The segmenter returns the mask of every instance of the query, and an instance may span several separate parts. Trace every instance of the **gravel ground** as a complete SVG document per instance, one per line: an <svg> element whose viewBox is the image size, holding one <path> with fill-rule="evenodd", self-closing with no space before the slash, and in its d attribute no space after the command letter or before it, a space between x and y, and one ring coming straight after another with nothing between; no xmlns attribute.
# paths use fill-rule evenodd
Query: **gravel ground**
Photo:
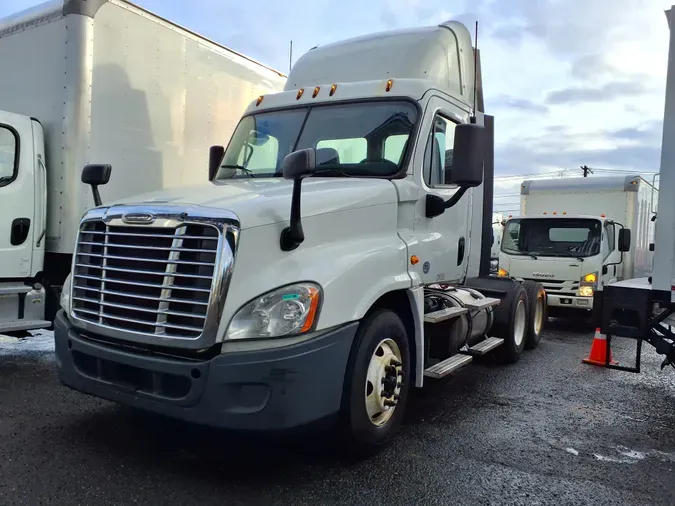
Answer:
<svg viewBox="0 0 675 506"><path fill-rule="evenodd" d="M0 504L181 504L218 505L253 504L426 504L675 505L675 370L659 371L660 358L647 346L641 375L606 370L580 363L590 349L591 332L553 321L538 349L526 353L518 363L507 368L478 363L414 393L400 437L377 457L355 464L342 462L315 437L307 440L263 441L143 415L60 387L55 377L51 337L38 335L21 341L0 337ZM615 357L627 365L632 357L631 342L617 343Z"/></svg>

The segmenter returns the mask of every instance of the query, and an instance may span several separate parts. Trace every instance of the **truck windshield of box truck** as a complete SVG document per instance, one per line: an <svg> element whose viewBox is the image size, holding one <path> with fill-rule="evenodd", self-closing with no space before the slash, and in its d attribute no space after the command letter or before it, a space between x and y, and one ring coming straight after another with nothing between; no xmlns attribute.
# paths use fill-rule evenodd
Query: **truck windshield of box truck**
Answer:
<svg viewBox="0 0 675 506"><path fill-rule="evenodd" d="M282 177L282 160L291 152L307 148L318 149L315 175L344 177L359 176L391 176L400 171L404 163L405 147L418 119L418 106L411 102L400 100L381 100L368 103L362 102L343 105L327 105L308 107L299 107L245 116L238 125L225 152L216 180L253 177Z"/></svg>
<svg viewBox="0 0 675 506"><path fill-rule="evenodd" d="M551 218L527 218L525 219L513 219L508 222L502 241L502 252L513 255L582 258L591 257L600 254L602 237L602 225L600 220L564 218L555 219ZM605 237L612 245L614 238ZM614 230L610 226L607 230Z"/></svg>

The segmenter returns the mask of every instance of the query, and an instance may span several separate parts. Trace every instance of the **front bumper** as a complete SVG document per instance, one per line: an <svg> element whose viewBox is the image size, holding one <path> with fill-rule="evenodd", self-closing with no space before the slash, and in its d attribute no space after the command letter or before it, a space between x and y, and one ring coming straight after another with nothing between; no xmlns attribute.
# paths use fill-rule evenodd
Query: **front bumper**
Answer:
<svg viewBox="0 0 675 506"><path fill-rule="evenodd" d="M339 412L346 367L357 324L353 323L299 344L273 349L221 354L209 360L199 361L175 358L132 351L94 341L78 333L61 309L54 323L58 377L63 384L81 392L130 406L192 422L228 429L265 430L281 430L294 428L327 418Z"/></svg>
<svg viewBox="0 0 675 506"><path fill-rule="evenodd" d="M572 309L589 310L593 310L593 297L585 297L561 295L553 293L547 291L548 307L554 307L567 308Z"/></svg>

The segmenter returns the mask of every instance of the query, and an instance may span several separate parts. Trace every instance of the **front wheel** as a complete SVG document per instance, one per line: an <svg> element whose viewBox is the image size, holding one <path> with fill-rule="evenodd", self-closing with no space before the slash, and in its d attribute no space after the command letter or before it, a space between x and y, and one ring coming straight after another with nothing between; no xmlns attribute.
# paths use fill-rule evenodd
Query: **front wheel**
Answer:
<svg viewBox="0 0 675 506"><path fill-rule="evenodd" d="M407 332L403 323L398 315L392 311L381 309L373 312L362 321L355 338L350 355L345 379L342 403L341 430L346 443L345 448L351 454L357 456L368 456L378 451L393 437L400 427L411 381L410 374L410 356Z"/></svg>

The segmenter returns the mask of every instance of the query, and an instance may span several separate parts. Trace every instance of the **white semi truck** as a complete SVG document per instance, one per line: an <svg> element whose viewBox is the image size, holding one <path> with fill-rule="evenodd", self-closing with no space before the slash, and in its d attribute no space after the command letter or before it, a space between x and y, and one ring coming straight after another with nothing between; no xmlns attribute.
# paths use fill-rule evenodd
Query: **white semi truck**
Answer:
<svg viewBox="0 0 675 506"><path fill-rule="evenodd" d="M123 0L55 0L0 20L0 60L3 66L0 81L0 298L0 334L50 326L59 304L59 291L71 266L79 220L85 211L93 206L90 189L78 181L83 164L104 161L114 163L117 170L106 187L100 189L104 199L114 199L158 189L193 185L202 179L201 167L208 163L208 146L232 133L243 110L259 94L283 89L285 76Z"/></svg>
<svg viewBox="0 0 675 506"><path fill-rule="evenodd" d="M488 352L502 362L515 362L526 347L534 348L541 338L545 293L541 284L489 277L493 186L493 118L483 113L478 54L465 25L452 21L436 26L376 34L314 48L296 61L283 92L262 95L250 104L226 147L212 146L203 186L160 191L115 203L108 201L85 214L77 231L74 259L54 328L60 382L79 391L135 407L218 427L268 431L303 427L321 421L336 421L348 449L370 453L384 445L399 427L410 389L447 375ZM105 184L111 166L89 165L81 173L84 183Z"/></svg>
<svg viewBox="0 0 675 506"><path fill-rule="evenodd" d="M499 275L523 280L528 279L541 281L547 292L549 316L569 316L571 310L584 312L590 318L594 307L607 285L623 279L646 275L652 268L652 254L650 250L654 232L652 208L658 193L651 184L638 175L545 179L524 181L521 186L521 217L509 219L505 227L499 262Z"/></svg>
<svg viewBox="0 0 675 506"><path fill-rule="evenodd" d="M640 373L642 342L652 345L658 353L665 356L662 368L668 365L675 366L675 314L675 200L671 192L675 186L675 104L675 5L666 12L670 33L669 54L668 59L659 183L658 212L655 227L653 269L651 275L622 280L606 287L597 324L607 339L605 367ZM610 358L612 337L633 338L636 342L636 359L634 367L614 364Z"/></svg>

